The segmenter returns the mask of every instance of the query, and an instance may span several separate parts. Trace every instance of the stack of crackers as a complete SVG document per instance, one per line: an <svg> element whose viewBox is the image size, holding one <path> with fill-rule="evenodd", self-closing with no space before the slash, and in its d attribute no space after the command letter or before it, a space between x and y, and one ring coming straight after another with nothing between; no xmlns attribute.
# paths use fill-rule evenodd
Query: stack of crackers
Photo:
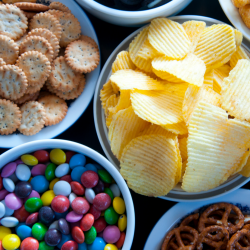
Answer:
<svg viewBox="0 0 250 250"><path fill-rule="evenodd" d="M59 2L53 2L48 6L32 2L23 2L12 0L3 0L3 2L9 1L16 2L13 4L0 4L0 52L0 135L7 135L19 130L23 135L33 135L37 133L45 126L55 125L64 119L67 113L68 107L66 101L74 99L81 95L85 86L85 74L91 72L98 66L100 59L98 47L94 40L87 36L81 35L81 26L77 19L66 6Z"/></svg>

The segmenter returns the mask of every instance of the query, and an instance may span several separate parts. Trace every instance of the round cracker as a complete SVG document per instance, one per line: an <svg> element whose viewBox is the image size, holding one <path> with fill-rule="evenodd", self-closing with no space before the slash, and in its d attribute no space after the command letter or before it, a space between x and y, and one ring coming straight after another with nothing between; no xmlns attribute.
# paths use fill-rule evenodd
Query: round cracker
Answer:
<svg viewBox="0 0 250 250"><path fill-rule="evenodd" d="M46 83L42 82L40 83L39 83L33 86L28 86L25 92L25 94L32 94L37 92L41 90L41 89L44 85Z"/></svg>
<svg viewBox="0 0 250 250"><path fill-rule="evenodd" d="M37 13L38 12L34 12L24 11L23 12L28 19L32 19Z"/></svg>
<svg viewBox="0 0 250 250"><path fill-rule="evenodd" d="M44 107L38 102L34 101L30 101L22 105L21 110L22 115L21 124L19 128L19 130L22 134L27 135L33 135L39 132L44 126L46 117L46 113Z"/></svg>
<svg viewBox="0 0 250 250"><path fill-rule="evenodd" d="M1 58L0 59L0 67L6 65L5 61Z"/></svg>
<svg viewBox="0 0 250 250"><path fill-rule="evenodd" d="M66 6L60 2L52 2L49 6L50 9L61 10L59 11L71 13L70 9Z"/></svg>
<svg viewBox="0 0 250 250"><path fill-rule="evenodd" d="M98 65L100 61L99 49L98 48L97 44L94 44L83 40L79 40L71 43L70 43L66 49L65 53L65 57L66 61L73 70L80 73L88 73L94 70Z"/></svg>
<svg viewBox="0 0 250 250"><path fill-rule="evenodd" d="M49 7L45 5L41 4L34 3L28 2L20 2L13 4L22 10L25 11L26 11L43 12L49 10Z"/></svg>
<svg viewBox="0 0 250 250"><path fill-rule="evenodd" d="M37 99L39 95L39 91L37 92L36 92L32 94L23 94L25 95L20 98L16 100L15 101L16 104L19 105L24 104L24 103L29 101L33 101L37 100Z"/></svg>
<svg viewBox="0 0 250 250"><path fill-rule="evenodd" d="M40 103L44 106L46 113L46 115L45 126L49 126L54 125L62 121L65 117L67 113L68 108L66 102L62 99L57 96L53 95L46 95L40 98L39 98L38 102Z"/></svg>
<svg viewBox="0 0 250 250"><path fill-rule="evenodd" d="M15 64L16 61L19 53L19 48L17 44L12 39L7 36L3 35L0 35L0 56L6 63L7 64Z"/></svg>
<svg viewBox="0 0 250 250"><path fill-rule="evenodd" d="M94 45L96 45L96 44L95 40L90 37L85 35L81 35L79 38L79 40L82 40L90 43Z"/></svg>
<svg viewBox="0 0 250 250"><path fill-rule="evenodd" d="M20 47L20 45L26 38L28 34L29 33L25 33L23 36L16 40L15 39L15 43L19 46L17 47Z"/></svg>
<svg viewBox="0 0 250 250"><path fill-rule="evenodd" d="M3 135L7 135L12 133L20 126L21 122L21 112L18 106L10 101L9 100L1 99L0 100L0 134Z"/></svg>
<svg viewBox="0 0 250 250"><path fill-rule="evenodd" d="M38 84L45 83L51 71L51 68L50 63L47 57L41 53L36 51L29 51L22 54L21 55L18 59L16 63L17 66L22 69L26 76L28 81L29 86L33 86Z"/></svg>

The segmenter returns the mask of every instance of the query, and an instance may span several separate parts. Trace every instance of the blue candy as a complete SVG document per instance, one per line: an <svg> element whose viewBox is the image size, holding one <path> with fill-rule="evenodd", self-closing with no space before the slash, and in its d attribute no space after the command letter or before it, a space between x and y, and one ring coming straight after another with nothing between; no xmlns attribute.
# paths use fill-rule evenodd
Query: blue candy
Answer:
<svg viewBox="0 0 250 250"><path fill-rule="evenodd" d="M62 218L65 218L66 216L69 212L68 210L63 213L60 213L54 212L55 216L55 219L58 220Z"/></svg>
<svg viewBox="0 0 250 250"><path fill-rule="evenodd" d="M92 244L88 245L88 248L86 249L91 250L104 250L106 244L104 240L102 240L104 239L100 237L96 237L96 238ZM77 249L79 250L79 248Z"/></svg>
<svg viewBox="0 0 250 250"><path fill-rule="evenodd" d="M96 166L90 163L89 163L85 165L85 168L88 170L94 171L94 172L98 173Z"/></svg>
<svg viewBox="0 0 250 250"><path fill-rule="evenodd" d="M71 234L68 235L62 234L62 237L60 242L57 246L60 250L62 246L65 242L66 242L74 239L72 238ZM79 248L77 249L79 250Z"/></svg>
<svg viewBox="0 0 250 250"><path fill-rule="evenodd" d="M96 163L93 163L94 166L99 170L103 169L104 168L100 165Z"/></svg>
<svg viewBox="0 0 250 250"><path fill-rule="evenodd" d="M32 179L30 183L32 186L33 190L37 191L39 193L44 193L49 187L49 183L47 179L42 175L38 175L33 178Z"/></svg>
<svg viewBox="0 0 250 250"><path fill-rule="evenodd" d="M19 236L21 240L24 240L25 238L32 237L32 235L31 231L32 231L30 227L26 225L23 225L19 226L17 229L16 227L16 232L18 236Z"/></svg>
<svg viewBox="0 0 250 250"><path fill-rule="evenodd" d="M71 173L71 177L73 181L77 181L77 182L81 183L81 175L86 171L88 170L84 167L82 166L78 166L74 168Z"/></svg>
<svg viewBox="0 0 250 250"><path fill-rule="evenodd" d="M85 243L81 243L83 244L78 244L78 250L87 250L88 248L87 249L87 244Z"/></svg>
<svg viewBox="0 0 250 250"><path fill-rule="evenodd" d="M74 154L70 160L69 165L71 169L72 169L78 166L84 166L86 162L86 157L84 155L80 154L76 154L75 156Z"/></svg>
<svg viewBox="0 0 250 250"><path fill-rule="evenodd" d="M20 226L25 225L27 224L24 222L20 222L15 228L16 231Z"/></svg>

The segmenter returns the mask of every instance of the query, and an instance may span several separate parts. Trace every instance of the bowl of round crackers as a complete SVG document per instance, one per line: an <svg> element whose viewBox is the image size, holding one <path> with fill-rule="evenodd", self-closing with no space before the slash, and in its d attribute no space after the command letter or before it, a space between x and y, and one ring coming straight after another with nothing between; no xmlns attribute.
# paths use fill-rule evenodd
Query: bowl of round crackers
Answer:
<svg viewBox="0 0 250 250"><path fill-rule="evenodd" d="M30 141L54 137L63 132L73 124L85 110L92 98L100 70L100 56L98 42L94 29L88 18L81 8L73 1L41 1L37 3L33 0L22 2L14 0L2 0L0 7L0 17L3 21L0 27L0 141L0 147L12 147Z"/></svg>
<svg viewBox="0 0 250 250"><path fill-rule="evenodd" d="M233 191L246 183L249 179L249 145L250 127L248 115L248 86L250 69L248 50L250 43L243 39L242 33L228 25L214 19L198 16L179 16L168 19L163 17L152 20L150 24L134 32L119 45L107 61L100 75L97 85L94 100L94 112L95 124L99 140L106 155L109 159L120 171L130 188L142 195L158 197L175 201L190 201L208 199Z"/></svg>

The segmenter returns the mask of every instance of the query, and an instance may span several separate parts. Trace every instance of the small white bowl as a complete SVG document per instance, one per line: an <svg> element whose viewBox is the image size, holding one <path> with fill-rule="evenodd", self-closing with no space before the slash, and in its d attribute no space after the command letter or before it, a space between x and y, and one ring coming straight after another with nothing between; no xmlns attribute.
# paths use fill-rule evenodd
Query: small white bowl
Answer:
<svg viewBox="0 0 250 250"><path fill-rule="evenodd" d="M64 150L68 150L83 154L88 157L94 160L109 172L119 187L126 205L127 221L126 236L124 244L121 250L128 250L131 248L133 240L135 228L135 215L133 201L129 190L126 183L122 177L119 172L107 159L97 152L90 148L77 143L65 140L59 140L48 139L26 143L22 145L13 148L0 155L0 169L8 163L15 160L24 154L31 153L37 150L59 148Z"/></svg>
<svg viewBox="0 0 250 250"><path fill-rule="evenodd" d="M148 10L140 11L127 11L119 10L107 7L93 0L76 0L85 10L89 12L93 15L105 21L116 25L125 26L140 26L149 22L154 18L162 16L167 16L176 15L186 7L193 0L173 0L170 2L159 7L153 8Z"/></svg>

